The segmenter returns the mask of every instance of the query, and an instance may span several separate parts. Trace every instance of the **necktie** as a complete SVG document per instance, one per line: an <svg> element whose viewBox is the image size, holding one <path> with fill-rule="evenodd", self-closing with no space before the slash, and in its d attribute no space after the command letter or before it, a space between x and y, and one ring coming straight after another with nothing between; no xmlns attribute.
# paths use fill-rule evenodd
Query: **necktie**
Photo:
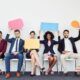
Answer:
<svg viewBox="0 0 80 80"><path fill-rule="evenodd" d="M18 38L16 41L16 53L18 50Z"/></svg>

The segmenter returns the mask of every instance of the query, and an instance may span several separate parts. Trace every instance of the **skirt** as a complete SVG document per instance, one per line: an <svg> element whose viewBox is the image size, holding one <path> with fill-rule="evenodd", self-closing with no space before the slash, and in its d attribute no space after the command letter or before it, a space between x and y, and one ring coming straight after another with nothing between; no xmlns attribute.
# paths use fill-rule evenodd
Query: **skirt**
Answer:
<svg viewBox="0 0 80 80"><path fill-rule="evenodd" d="M40 52L39 51L38 49L32 49L26 52L26 58L30 59L31 58L30 54L32 50L36 50L36 52Z"/></svg>

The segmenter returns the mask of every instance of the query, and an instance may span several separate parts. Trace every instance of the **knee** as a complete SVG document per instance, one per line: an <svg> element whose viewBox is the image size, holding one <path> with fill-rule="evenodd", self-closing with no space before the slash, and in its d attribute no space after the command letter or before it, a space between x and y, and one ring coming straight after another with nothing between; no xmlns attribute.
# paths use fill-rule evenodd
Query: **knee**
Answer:
<svg viewBox="0 0 80 80"><path fill-rule="evenodd" d="M61 62L65 61L66 56L65 55L61 55Z"/></svg>
<svg viewBox="0 0 80 80"><path fill-rule="evenodd" d="M32 54L36 54L37 53L36 50L32 50L31 53Z"/></svg>
<svg viewBox="0 0 80 80"><path fill-rule="evenodd" d="M31 56L31 59L35 59L34 55L33 54L29 56Z"/></svg>
<svg viewBox="0 0 80 80"><path fill-rule="evenodd" d="M51 57L49 55L48 60L51 60Z"/></svg>
<svg viewBox="0 0 80 80"><path fill-rule="evenodd" d="M18 58L21 59L23 59L23 54L18 54Z"/></svg>
<svg viewBox="0 0 80 80"><path fill-rule="evenodd" d="M10 59L10 55L6 55L8 56L5 56L5 61Z"/></svg>
<svg viewBox="0 0 80 80"><path fill-rule="evenodd" d="M64 59L65 57L65 55L61 55L61 59Z"/></svg>
<svg viewBox="0 0 80 80"><path fill-rule="evenodd" d="M49 61L53 61L54 59L54 57L49 56L48 59Z"/></svg>
<svg viewBox="0 0 80 80"><path fill-rule="evenodd" d="M57 57L54 57L54 61L57 62Z"/></svg>

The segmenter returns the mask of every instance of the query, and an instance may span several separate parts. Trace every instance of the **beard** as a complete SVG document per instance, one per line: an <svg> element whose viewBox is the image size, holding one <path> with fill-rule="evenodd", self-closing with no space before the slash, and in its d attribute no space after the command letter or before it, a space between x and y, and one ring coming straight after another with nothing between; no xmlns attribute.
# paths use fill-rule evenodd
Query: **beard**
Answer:
<svg viewBox="0 0 80 80"><path fill-rule="evenodd" d="M68 36L64 36L64 38L68 38Z"/></svg>

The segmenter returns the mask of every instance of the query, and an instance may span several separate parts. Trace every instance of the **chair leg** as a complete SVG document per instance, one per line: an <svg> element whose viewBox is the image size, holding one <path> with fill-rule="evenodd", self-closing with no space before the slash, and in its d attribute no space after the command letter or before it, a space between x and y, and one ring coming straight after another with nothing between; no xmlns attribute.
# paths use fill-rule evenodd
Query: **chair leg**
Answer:
<svg viewBox="0 0 80 80"><path fill-rule="evenodd" d="M26 53L24 53L24 57L23 64L23 75L25 73L26 69Z"/></svg>

